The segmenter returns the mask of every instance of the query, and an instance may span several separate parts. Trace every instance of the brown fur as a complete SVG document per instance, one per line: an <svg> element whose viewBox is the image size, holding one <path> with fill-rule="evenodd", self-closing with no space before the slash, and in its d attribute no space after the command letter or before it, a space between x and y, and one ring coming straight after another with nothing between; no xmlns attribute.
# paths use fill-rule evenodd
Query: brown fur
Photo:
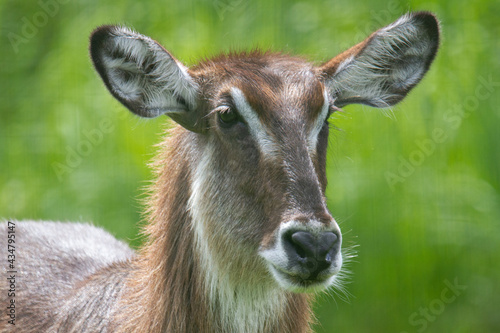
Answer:
<svg viewBox="0 0 500 333"><path fill-rule="evenodd" d="M246 331L295 333L310 332L313 319L310 304L314 296L300 292L331 286L342 265L341 232L326 206L326 155L328 140L328 115L339 105L362 103L375 106L394 105L422 78L434 58L439 42L438 22L432 14L422 12L403 16L388 34L374 35L317 68L300 57L259 51L219 56L188 69L151 39L125 28L106 26L96 29L91 39L91 56L108 89L120 102L138 115L150 117L166 114L180 124L169 132L154 163L156 178L147 201L145 234L148 240L137 255L126 246L101 229L82 224L17 222L16 252L19 275L16 297L18 312L16 329L25 333L46 332L101 332L200 333ZM228 126L222 118L229 111L248 112ZM7 304L7 280L0 279L0 304ZM7 223L0 225L0 248L7 248ZM4 310L1 315L0 332L11 330ZM339 65L352 55L353 59L339 70ZM303 244L304 235L313 241ZM306 268L308 262L318 266Z"/></svg>
<svg viewBox="0 0 500 333"><path fill-rule="evenodd" d="M200 269L197 256L193 251L194 246L190 218L185 208L189 197L189 175L186 171L191 162L185 150L187 146L185 142L192 135L179 127L173 130L170 137L161 146L164 152L155 164L158 179L152 190L152 199L148 214L149 222L146 229L149 241L141 252L141 256L133 264L134 268L126 281L126 286L121 296L120 304L116 308L116 320L112 330L118 332L215 332L227 332L219 321L217 315L208 311L209 306L200 277L204 274ZM310 295L287 293L286 311L274 315L280 318L276 325L267 324L265 332L308 332L311 315L309 304L312 299Z"/></svg>

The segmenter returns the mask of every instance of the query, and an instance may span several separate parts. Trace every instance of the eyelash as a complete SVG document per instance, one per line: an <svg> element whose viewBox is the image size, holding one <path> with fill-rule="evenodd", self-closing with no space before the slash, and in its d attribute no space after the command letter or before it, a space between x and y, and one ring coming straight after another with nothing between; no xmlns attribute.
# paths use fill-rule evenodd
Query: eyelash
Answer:
<svg viewBox="0 0 500 333"><path fill-rule="evenodd" d="M342 109L336 106L332 103L330 103L329 106L328 116L329 116L338 111L342 111Z"/></svg>
<svg viewBox="0 0 500 333"><path fill-rule="evenodd" d="M241 119L239 115L235 109L230 107L231 106L221 106L213 110L218 113L217 114L218 120L220 125L227 128L231 127L239 122L241 122Z"/></svg>

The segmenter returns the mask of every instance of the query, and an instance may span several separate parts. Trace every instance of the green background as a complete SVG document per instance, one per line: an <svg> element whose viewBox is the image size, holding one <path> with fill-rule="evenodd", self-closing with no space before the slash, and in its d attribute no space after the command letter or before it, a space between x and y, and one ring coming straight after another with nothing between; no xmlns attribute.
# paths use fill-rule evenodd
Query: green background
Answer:
<svg viewBox="0 0 500 333"><path fill-rule="evenodd" d="M130 114L110 96L92 68L88 55L88 37L93 28L104 23L123 23L158 40L188 66L203 58L224 51L258 47L305 55L318 63L328 59L410 10L429 10L435 12L442 22L442 46L430 71L421 83L402 103L388 111L350 105L332 116L332 123L339 129L332 131L328 161L328 205L344 231L345 245L357 244L358 255L349 266L352 274L346 287L347 294L330 292L318 298L315 308L320 324L315 327L317 332L494 332L500 331L500 260L500 121L499 30L500 1L433 1L257 1L241 0L209 1L136 1L10 0L0 2L0 216L5 218L74 221L92 221L137 247L140 243L137 233L140 220L142 189L153 178L146 164L152 158L167 118L144 120ZM56 168L68 162L72 165L65 169ZM75 157L71 151L83 151Z"/></svg>

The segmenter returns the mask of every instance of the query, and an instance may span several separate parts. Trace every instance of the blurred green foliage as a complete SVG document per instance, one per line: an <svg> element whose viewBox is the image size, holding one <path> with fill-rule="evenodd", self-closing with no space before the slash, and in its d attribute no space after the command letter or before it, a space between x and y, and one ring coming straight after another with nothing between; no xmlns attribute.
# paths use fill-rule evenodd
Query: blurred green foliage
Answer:
<svg viewBox="0 0 500 333"><path fill-rule="evenodd" d="M349 266L352 272L347 301L333 295L319 296L316 306L319 324L314 328L320 332L498 332L500 328L500 269L500 113L499 108L500 2L488 0L429 1L261 1L238 0L202 1L140 1L55 0L25 1L3 0L0 4L0 214L4 218L74 221L91 221L138 246L137 232L142 208L139 199L143 188L152 177L147 163L154 155L166 118L147 121L131 115L109 95L93 70L88 57L88 37L93 28L104 23L123 23L157 39L186 64L194 64L198 59L233 49L267 48L305 55L316 62L324 61L364 38L373 30L392 21L407 10L431 10L442 20L442 47L430 72L404 102L391 110L378 110L360 106L348 106L343 113L335 113L331 121L339 130L332 131L328 164L330 209L341 224L347 243L359 244L357 259Z"/></svg>

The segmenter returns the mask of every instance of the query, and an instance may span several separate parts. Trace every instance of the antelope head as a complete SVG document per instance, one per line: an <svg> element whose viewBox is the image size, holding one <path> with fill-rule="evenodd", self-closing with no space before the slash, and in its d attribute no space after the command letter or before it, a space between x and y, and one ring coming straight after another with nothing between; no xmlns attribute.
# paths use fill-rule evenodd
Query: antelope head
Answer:
<svg viewBox="0 0 500 333"><path fill-rule="evenodd" d="M221 281L245 280L249 283L270 285L294 292L305 292L321 290L333 284L342 266L342 236L338 225L326 205L326 160L330 115L339 108L352 103L358 103L376 107L389 107L399 102L421 79L430 66L438 48L439 30L437 21L431 13L420 12L405 15L392 24L373 33L367 39L321 65L314 65L301 58L277 53L255 52L223 55L187 68L154 40L126 28L114 26L102 26L93 33L91 44L91 55L97 70L112 94L131 111L142 117L168 116L184 128L175 134L184 161L182 165L165 164L163 168L185 168L188 173L186 188L190 196L185 208L191 217L191 227L195 235L196 253L206 271Z"/></svg>

